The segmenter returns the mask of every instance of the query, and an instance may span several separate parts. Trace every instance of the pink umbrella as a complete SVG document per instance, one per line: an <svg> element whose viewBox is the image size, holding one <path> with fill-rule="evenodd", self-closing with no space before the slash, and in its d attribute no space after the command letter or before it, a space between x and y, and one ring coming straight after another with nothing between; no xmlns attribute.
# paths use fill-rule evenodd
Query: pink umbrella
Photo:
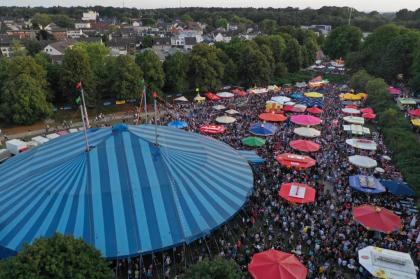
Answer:
<svg viewBox="0 0 420 279"><path fill-rule="evenodd" d="M317 125L321 123L321 119L320 118L309 115L295 115L291 117L291 121L296 124L306 126Z"/></svg>

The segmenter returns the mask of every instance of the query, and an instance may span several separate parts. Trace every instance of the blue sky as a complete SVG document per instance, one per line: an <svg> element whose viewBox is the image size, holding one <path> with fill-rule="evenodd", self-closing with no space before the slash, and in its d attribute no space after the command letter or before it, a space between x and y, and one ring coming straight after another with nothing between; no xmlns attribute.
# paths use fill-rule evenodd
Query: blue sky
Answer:
<svg viewBox="0 0 420 279"><path fill-rule="evenodd" d="M155 8L187 6L190 7L209 7L213 6L222 7L286 7L290 6L294 7L305 8L309 7L314 8L318 8L324 6L350 6L362 11L368 11L377 10L382 12L397 11L403 8L414 10L420 7L420 0L333 0L256 0L202 0L142 0L55 0L0 0L0 5L13 6L13 5L22 6L73 6L77 5L86 6L92 5L113 6L120 6L142 8Z"/></svg>

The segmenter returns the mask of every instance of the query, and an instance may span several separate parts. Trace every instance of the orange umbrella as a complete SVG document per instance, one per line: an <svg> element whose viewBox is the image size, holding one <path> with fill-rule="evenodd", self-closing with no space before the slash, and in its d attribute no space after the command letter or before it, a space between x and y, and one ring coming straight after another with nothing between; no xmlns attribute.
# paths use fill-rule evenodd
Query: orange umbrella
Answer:
<svg viewBox="0 0 420 279"><path fill-rule="evenodd" d="M288 118L282 114L268 113L261 113L259 116L260 119L265 121L274 122L282 122L286 120Z"/></svg>
<svg viewBox="0 0 420 279"><path fill-rule="evenodd" d="M319 150L320 149L320 145L312 141L308 140L294 140L289 143L289 144L293 149L304 152L315 152Z"/></svg>

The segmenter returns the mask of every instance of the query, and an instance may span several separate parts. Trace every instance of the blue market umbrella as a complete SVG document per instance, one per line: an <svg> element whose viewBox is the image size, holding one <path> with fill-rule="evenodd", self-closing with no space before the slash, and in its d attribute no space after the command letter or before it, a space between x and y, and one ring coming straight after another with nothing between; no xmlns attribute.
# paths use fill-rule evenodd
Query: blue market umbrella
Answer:
<svg viewBox="0 0 420 279"><path fill-rule="evenodd" d="M350 187L358 191L371 194L375 194L382 193L386 191L385 187L381 184L381 182L372 176L356 175L354 176L349 176L349 183Z"/></svg>
<svg viewBox="0 0 420 279"><path fill-rule="evenodd" d="M303 98L303 95L299 93L295 92L296 93L292 93L289 97L295 99L299 99Z"/></svg>
<svg viewBox="0 0 420 279"><path fill-rule="evenodd" d="M252 134L262 136L268 136L272 135L276 132L278 128L275 125L267 123L256 123L251 126L250 131Z"/></svg>
<svg viewBox="0 0 420 279"><path fill-rule="evenodd" d="M182 129L188 127L188 126L187 122L179 120L174 120L176 121L172 121L168 123L168 126L174 128Z"/></svg>
<svg viewBox="0 0 420 279"><path fill-rule="evenodd" d="M415 193L407 183L397 181L393 180L381 180L380 182L386 187L389 192L396 196L413 196L416 194Z"/></svg>

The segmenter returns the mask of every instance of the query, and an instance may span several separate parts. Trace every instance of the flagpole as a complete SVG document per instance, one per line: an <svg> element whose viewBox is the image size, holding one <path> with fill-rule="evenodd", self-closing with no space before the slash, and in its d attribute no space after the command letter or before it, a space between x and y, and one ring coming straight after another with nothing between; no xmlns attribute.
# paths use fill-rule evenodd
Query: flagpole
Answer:
<svg viewBox="0 0 420 279"><path fill-rule="evenodd" d="M84 93L83 87L81 82L78 82L80 83L76 86L80 86L81 96L82 98L80 106L81 114L82 118L85 142L86 147L86 151L87 153L90 149L87 133L87 130L90 125L89 124L89 123L86 106L85 102Z"/></svg>
<svg viewBox="0 0 420 279"><path fill-rule="evenodd" d="M144 99L144 103L145 119L145 124L147 124L147 117L148 119L147 110L147 100L146 87L144 79L143 81L144 85L143 90Z"/></svg>
<svg viewBox="0 0 420 279"><path fill-rule="evenodd" d="M82 104L80 104L81 118L82 116L83 127L85 142L86 148L86 152L88 152L90 148L89 149L89 144L87 134L86 122L85 121L84 110Z"/></svg>
<svg viewBox="0 0 420 279"><path fill-rule="evenodd" d="M157 93L155 92L153 92L154 104L154 116L155 132L155 145L158 146L158 139L157 122L157 100L156 102L157 97Z"/></svg>

